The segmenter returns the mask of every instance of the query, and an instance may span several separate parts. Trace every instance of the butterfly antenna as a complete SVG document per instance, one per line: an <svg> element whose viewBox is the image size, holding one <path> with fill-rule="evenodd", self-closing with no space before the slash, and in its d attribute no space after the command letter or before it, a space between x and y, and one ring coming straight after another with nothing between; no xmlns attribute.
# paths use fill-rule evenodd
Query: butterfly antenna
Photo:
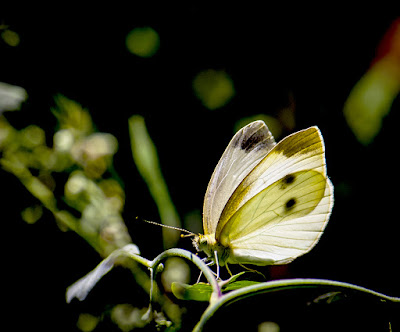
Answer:
<svg viewBox="0 0 400 332"><path fill-rule="evenodd" d="M187 237L193 236L197 235L193 233L185 229L184 229L177 227L166 225L157 222L146 220L141 218L141 220L150 224L151 224L171 229L182 232L186 233L188 233L180 236L183 237ZM139 217L136 217L136 219L139 219Z"/></svg>

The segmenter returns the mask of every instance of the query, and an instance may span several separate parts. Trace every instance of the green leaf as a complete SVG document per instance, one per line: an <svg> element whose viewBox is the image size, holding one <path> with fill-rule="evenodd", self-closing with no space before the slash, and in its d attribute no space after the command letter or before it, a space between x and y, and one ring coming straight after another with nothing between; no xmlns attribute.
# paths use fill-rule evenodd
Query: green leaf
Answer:
<svg viewBox="0 0 400 332"><path fill-rule="evenodd" d="M223 292L226 292L239 289L244 287L251 286L257 284L261 283L260 282L249 280L241 280L233 282L232 282L228 284L224 287L222 289Z"/></svg>
<svg viewBox="0 0 400 332"><path fill-rule="evenodd" d="M206 301L210 301L210 297L212 293L212 288L210 284L204 283L199 283L192 285L185 284L177 282L173 282L171 288L173 293L178 299L183 300ZM240 272L229 279L220 283L224 284L222 287L222 292L226 292L239 289L243 287L254 285L260 283L255 281L249 280L236 280L247 272Z"/></svg>
<svg viewBox="0 0 400 332"><path fill-rule="evenodd" d="M209 302L212 292L212 288L210 284L204 283L199 283L192 285L185 284L177 282L173 282L171 286L172 292L178 299L183 300L187 300L202 301Z"/></svg>
<svg viewBox="0 0 400 332"><path fill-rule="evenodd" d="M241 271L243 272L240 272L234 275L230 278L229 278L225 284L226 285L235 281L240 277L249 272L245 271Z"/></svg>

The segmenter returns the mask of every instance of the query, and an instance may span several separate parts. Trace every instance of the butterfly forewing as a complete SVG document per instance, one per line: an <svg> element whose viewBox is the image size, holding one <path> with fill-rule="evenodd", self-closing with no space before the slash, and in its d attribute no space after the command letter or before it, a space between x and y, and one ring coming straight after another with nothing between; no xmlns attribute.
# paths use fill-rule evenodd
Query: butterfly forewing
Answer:
<svg viewBox="0 0 400 332"><path fill-rule="evenodd" d="M296 172L306 170L313 170L320 173L326 178L325 160L324 153L324 146L321 134L317 127L311 127L288 136L277 144L247 175L232 194L222 211L216 230L216 237L218 238L225 225L235 213L253 197L274 183Z"/></svg>
<svg viewBox="0 0 400 332"><path fill-rule="evenodd" d="M205 234L213 234L216 230L218 221L223 210L230 197L237 187L248 174L275 145L275 141L267 127L262 121L254 121L237 132L230 142L215 169L206 191L203 209L203 225Z"/></svg>

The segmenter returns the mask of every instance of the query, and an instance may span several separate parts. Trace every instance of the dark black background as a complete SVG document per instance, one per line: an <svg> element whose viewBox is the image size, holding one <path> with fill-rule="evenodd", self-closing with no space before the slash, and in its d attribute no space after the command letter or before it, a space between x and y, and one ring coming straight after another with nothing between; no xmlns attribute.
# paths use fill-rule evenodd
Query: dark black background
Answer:
<svg viewBox="0 0 400 332"><path fill-rule="evenodd" d="M127 120L133 114L142 114L158 150L163 172L173 200L181 216L195 209L201 210L203 196L214 167L232 135L234 123L242 117L263 113L274 115L288 104L292 94L296 107L296 131L311 125L319 125L325 139L328 173L336 189L333 214L323 237L314 250L290 265L286 277L316 277L351 282L392 295L400 296L399 275L398 197L397 132L399 100L395 100L391 112L384 122L382 130L371 145L364 147L354 138L342 114L342 107L352 87L368 69L375 56L376 47L397 14L391 8L351 11L347 8L293 8L289 4L276 8L248 4L232 5L141 5L133 3L126 7L109 4L101 8L82 8L69 5L40 9L27 16L16 10L2 13L3 22L20 35L20 46L12 47L0 42L1 81L25 87L29 96L21 111L5 115L14 126L21 128L33 122L45 128L50 143L55 123L49 107L54 106L53 96L60 93L88 108L98 129L116 135L120 146L114 164L126 186L127 201L124 216L134 242L138 244L145 257L152 258L162 251L161 231L148 225L139 225L132 220L138 215L151 220L159 220L156 208L134 165L130 151ZM79 311L100 312L110 302L134 302L135 294L140 297L128 273L118 269L107 277L86 304L65 305L64 293L67 286L93 268L101 260L97 253L73 233L60 232L50 214L34 225L27 225L20 219L20 211L34 201L11 175L1 171L1 201L5 259L2 270L7 278L3 288L13 296L5 298L7 310L13 313L3 318L12 320L16 327L34 327L52 330L73 330ZM225 70L233 80L237 94L227 106L213 111L205 109L193 94L191 82L199 71L210 68ZM125 47L125 38L130 29L151 25L160 35L160 49L153 58L143 59L130 54ZM182 247L190 248L190 241L182 241Z"/></svg>

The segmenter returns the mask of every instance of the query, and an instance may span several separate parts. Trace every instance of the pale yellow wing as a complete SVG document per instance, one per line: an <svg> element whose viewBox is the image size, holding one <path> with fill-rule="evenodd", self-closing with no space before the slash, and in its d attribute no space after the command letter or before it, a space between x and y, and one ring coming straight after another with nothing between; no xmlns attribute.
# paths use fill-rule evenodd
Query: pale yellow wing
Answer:
<svg viewBox="0 0 400 332"><path fill-rule="evenodd" d="M263 121L255 121L244 127L236 133L228 145L216 167L209 182L205 196L203 210L203 225L205 234L210 234L215 233L216 229L221 213L232 194L236 188L249 173L272 148L275 144L273 137Z"/></svg>
<svg viewBox="0 0 400 332"><path fill-rule="evenodd" d="M242 181L231 195L220 216L216 230L216 238L218 238L225 225L236 212L253 197L269 186L292 173L305 170L314 170L326 177L324 146L322 135L317 127L310 127L310 128L300 131L288 136L278 143L253 169Z"/></svg>
<svg viewBox="0 0 400 332"><path fill-rule="evenodd" d="M309 170L291 173L266 188L252 198L236 212L224 226L217 239L223 246L231 248L228 263L236 263L262 265L277 264L285 264L310 251L318 241L329 219L333 204L333 187L324 174L314 170Z"/></svg>

